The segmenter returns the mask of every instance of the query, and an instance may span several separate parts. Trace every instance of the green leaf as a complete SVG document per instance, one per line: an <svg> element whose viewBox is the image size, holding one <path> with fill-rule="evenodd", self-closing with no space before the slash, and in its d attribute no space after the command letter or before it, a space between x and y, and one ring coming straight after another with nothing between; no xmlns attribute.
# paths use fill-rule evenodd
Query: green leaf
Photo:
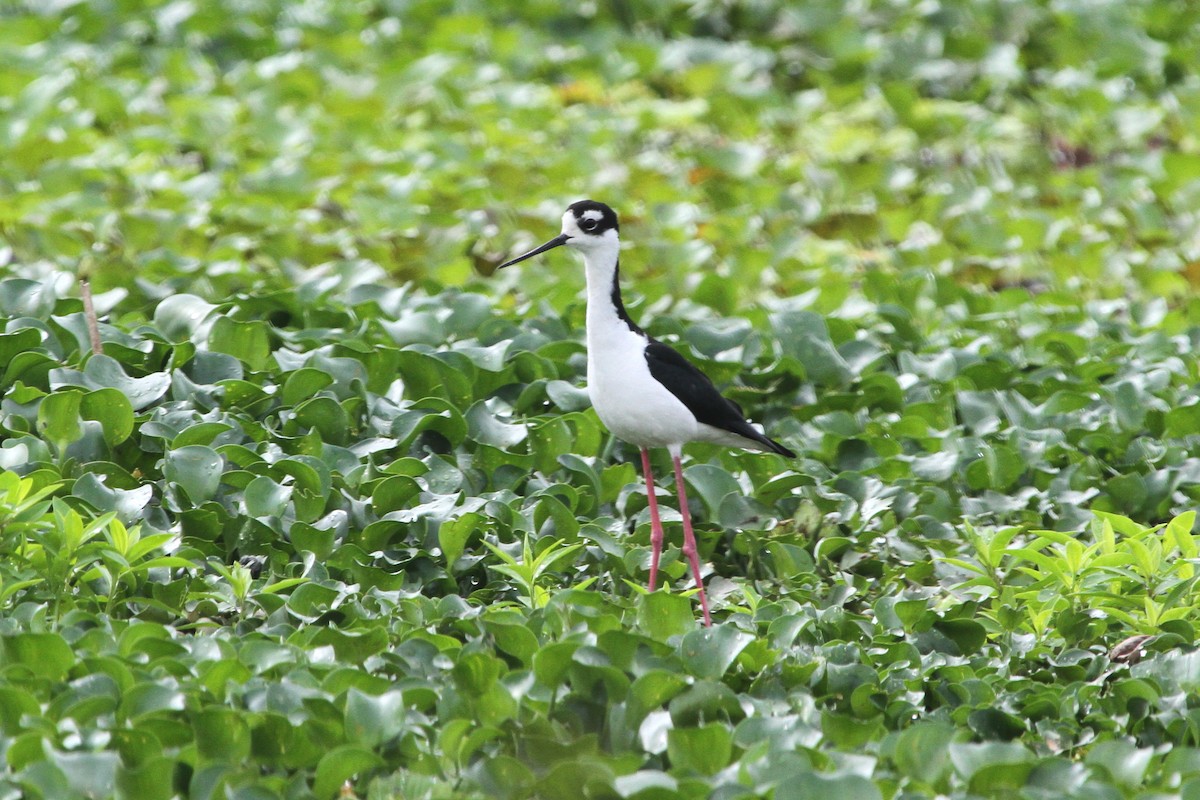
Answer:
<svg viewBox="0 0 1200 800"><path fill-rule="evenodd" d="M83 378L87 388L95 390L110 388L117 390L126 396L134 411L139 411L158 401L166 392L170 385L170 377L164 372L152 373L140 378L129 377L119 362L107 355L96 355L89 359L84 369Z"/></svg>
<svg viewBox="0 0 1200 800"><path fill-rule="evenodd" d="M394 690L378 695L369 695L352 688L347 692L345 710L345 728L347 735L359 744L369 748L375 748L397 736L406 726L405 704L402 691Z"/></svg>
<svg viewBox="0 0 1200 800"><path fill-rule="evenodd" d="M676 673L660 669L656 669L639 676L630 686L630 714L632 719L639 722L650 712L658 709L675 697L688 685L687 679Z"/></svg>
<svg viewBox="0 0 1200 800"><path fill-rule="evenodd" d="M688 467L684 472L686 480L700 495L710 515L716 514L726 496L733 494L741 495L742 491L736 480L726 471L718 467L706 464L699 464Z"/></svg>
<svg viewBox="0 0 1200 800"><path fill-rule="evenodd" d="M955 738L954 728L946 724L934 722L917 722L898 735L892 756L898 768L903 775L925 784L933 784L940 779L949 768L949 747Z"/></svg>
<svg viewBox="0 0 1200 800"><path fill-rule="evenodd" d="M183 293L168 296L159 303L155 310L153 320L156 327L171 341L181 341L189 338L200 329L201 325L216 307L208 303L201 298L191 294Z"/></svg>
<svg viewBox="0 0 1200 800"><path fill-rule="evenodd" d="M691 631L684 636L679 648L679 653L689 673L699 678L720 679L734 662L741 651L754 640L753 636L743 632L728 624L723 624Z"/></svg>
<svg viewBox="0 0 1200 800"><path fill-rule="evenodd" d="M1122 740L1109 740L1096 743L1089 751L1084 762L1094 769L1103 769L1119 784L1130 789L1134 789L1143 785L1146 773L1154 755L1153 748L1139 748L1129 742Z"/></svg>
<svg viewBox="0 0 1200 800"><path fill-rule="evenodd" d="M377 755L362 746L354 744L348 744L335 747L324 754L317 763L312 793L319 797L332 797L337 793L343 784L357 775L363 774L382 766L383 762Z"/></svg>
<svg viewBox="0 0 1200 800"><path fill-rule="evenodd" d="M668 753L673 769L711 775L728 765L732 752L732 734L725 724L713 723L704 726L693 728L673 728L667 732Z"/></svg>
<svg viewBox="0 0 1200 800"><path fill-rule="evenodd" d="M1034 755L1022 745L1013 743L954 743L949 745L949 759L956 773L971 784L972 791L982 793L998 791L1006 788L1015 789L1023 785L1034 764Z"/></svg>
<svg viewBox="0 0 1200 800"><path fill-rule="evenodd" d="M546 645L535 652L532 659L534 674L542 685L549 687L556 687L561 684L573 663L573 656L579 646L579 642L559 642Z"/></svg>
<svg viewBox="0 0 1200 800"><path fill-rule="evenodd" d="M81 400L80 409L83 418L100 422L105 440L110 447L114 447L129 438L134 428L134 417L132 404L122 392L112 388L105 388L84 394Z"/></svg>
<svg viewBox="0 0 1200 800"><path fill-rule="evenodd" d="M467 542L473 534L482 532L482 524L486 517L475 512L468 512L457 518L443 523L438 528L438 543L445 557L447 565L451 569L462 555Z"/></svg>
<svg viewBox="0 0 1200 800"><path fill-rule="evenodd" d="M522 618L514 615L511 619L503 620L492 617L483 619L484 629L494 638L497 649L512 656L525 665L532 665L534 656L538 651L539 643L537 638L529 629Z"/></svg>
<svg viewBox="0 0 1200 800"><path fill-rule="evenodd" d="M259 476L252 479L243 491L246 513L255 517L277 517L282 516L292 496L292 488L283 486L266 476Z"/></svg>
<svg viewBox="0 0 1200 800"><path fill-rule="evenodd" d="M217 316L208 335L208 346L212 351L233 356L247 365L253 370L260 371L266 368L271 358L270 329L266 322L259 320L240 322L226 316Z"/></svg>
<svg viewBox="0 0 1200 800"><path fill-rule="evenodd" d="M697 624L692 605L692 600L685 596L670 593L664 589L651 593L647 593L638 599L638 609L637 613L638 627L653 639L664 642L673 636L682 635L695 630Z"/></svg>
<svg viewBox="0 0 1200 800"><path fill-rule="evenodd" d="M87 797L104 797L111 796L114 788L119 761L116 753L108 752L61 752L55 751L48 760L62 771L71 790Z"/></svg>
<svg viewBox="0 0 1200 800"><path fill-rule="evenodd" d="M233 709L213 707L207 707L191 717L197 750L202 760L237 764L249 757L251 752L251 732L247 720Z"/></svg>
<svg viewBox="0 0 1200 800"><path fill-rule="evenodd" d="M838 800L882 800L882 794L875 784L860 775L827 775L811 772L796 774L776 787L775 795L776 800L803 800L807 798L838 798Z"/></svg>
<svg viewBox="0 0 1200 800"><path fill-rule="evenodd" d="M21 633L0 638L3 645L3 665L19 665L30 673L52 681L63 681L76 661L73 650L60 635L49 633Z"/></svg>
<svg viewBox="0 0 1200 800"><path fill-rule="evenodd" d="M71 443L79 439L84 434L80 422L80 416L83 394L76 390L60 390L43 398L38 408L38 429L54 446L60 454Z"/></svg>
<svg viewBox="0 0 1200 800"><path fill-rule="evenodd" d="M211 499L216 495L222 477L223 461L220 455L211 448L199 445L190 445L167 452L163 471L166 479L181 487L194 504L198 504Z"/></svg>
<svg viewBox="0 0 1200 800"><path fill-rule="evenodd" d="M334 383L334 378L322 370L306 367L289 374L284 382L280 401L286 406L294 406L314 396L320 391L328 387Z"/></svg>

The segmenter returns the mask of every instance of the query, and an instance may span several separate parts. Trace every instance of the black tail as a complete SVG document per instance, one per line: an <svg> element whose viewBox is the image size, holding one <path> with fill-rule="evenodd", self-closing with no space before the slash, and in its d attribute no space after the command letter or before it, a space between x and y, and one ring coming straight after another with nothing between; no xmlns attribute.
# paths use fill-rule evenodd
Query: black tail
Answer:
<svg viewBox="0 0 1200 800"><path fill-rule="evenodd" d="M752 438L763 445L770 451L791 458L797 458L796 453L776 441L771 439L760 433Z"/></svg>
<svg viewBox="0 0 1200 800"><path fill-rule="evenodd" d="M766 436L750 423L744 419L740 419L728 425L724 428L734 433L761 446L764 451L773 452L791 458L797 458L796 453L774 440Z"/></svg>
<svg viewBox="0 0 1200 800"><path fill-rule="evenodd" d="M769 445L772 451L789 458L796 458L797 454L791 450L777 442L764 436L763 439L765 444Z"/></svg>

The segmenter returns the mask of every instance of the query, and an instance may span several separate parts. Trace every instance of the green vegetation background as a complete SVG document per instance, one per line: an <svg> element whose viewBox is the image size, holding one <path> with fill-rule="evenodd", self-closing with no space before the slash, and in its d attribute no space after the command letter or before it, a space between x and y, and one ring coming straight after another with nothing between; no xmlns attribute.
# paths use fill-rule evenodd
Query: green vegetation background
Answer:
<svg viewBox="0 0 1200 800"><path fill-rule="evenodd" d="M1200 6L1185 0L902 0L580 2L62 1L0 7L0 798L743 798L1200 798L1195 513L1200 481L1197 344L1200 340ZM589 195L620 211L631 313L688 353L800 459L690 447L687 470L717 626L698 629L676 547L664 561L671 589L645 596L649 520L631 449L607 436L585 399L581 269L561 253L491 277L502 257L554 234L563 205ZM78 277L96 289L104 352L90 353ZM237 562L258 555L261 575Z"/></svg>

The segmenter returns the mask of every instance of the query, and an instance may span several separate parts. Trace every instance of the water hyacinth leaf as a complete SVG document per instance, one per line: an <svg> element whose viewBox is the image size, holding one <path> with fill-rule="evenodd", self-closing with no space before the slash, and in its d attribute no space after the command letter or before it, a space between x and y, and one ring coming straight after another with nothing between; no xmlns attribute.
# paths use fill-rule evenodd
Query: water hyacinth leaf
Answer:
<svg viewBox="0 0 1200 800"><path fill-rule="evenodd" d="M160 399L169 390L171 379L165 372L152 373L140 378L133 378L127 375L119 362L107 355L96 355L89 359L83 373L84 381L88 388L96 390L108 388L116 389L127 397L134 411L140 411Z"/></svg>
<svg viewBox="0 0 1200 800"><path fill-rule="evenodd" d="M257 371L265 368L271 356L269 326L261 320L245 322L238 321L226 316L217 316L208 335L208 346L212 351L232 356Z"/></svg>
<svg viewBox="0 0 1200 800"><path fill-rule="evenodd" d="M0 307L6 317L29 317L37 319L45 319L54 307L56 297L52 287L41 281L10 277L0 282Z"/></svg>
<svg viewBox="0 0 1200 800"><path fill-rule="evenodd" d="M232 709L217 707L208 707L195 714L192 721L197 750L202 760L229 763L239 763L251 754L251 731L246 721Z"/></svg>
<svg viewBox="0 0 1200 800"><path fill-rule="evenodd" d="M1141 786L1152 758L1152 750L1148 748L1140 748L1127 741L1111 740L1097 743L1089 752L1085 760L1088 765L1106 770L1120 785L1131 788Z"/></svg>
<svg viewBox="0 0 1200 800"><path fill-rule="evenodd" d="M654 670L638 677L630 687L629 719L632 724L639 724L650 713L660 709L688 686L688 679L675 673L662 670Z"/></svg>
<svg viewBox="0 0 1200 800"><path fill-rule="evenodd" d="M18 666L34 674L56 681L62 681L73 666L76 660L71 648L60 635L49 633L22 633L0 637L4 664Z"/></svg>
<svg viewBox="0 0 1200 800"><path fill-rule="evenodd" d="M546 393L550 400L560 409L564 411L581 411L591 406L590 397L585 389L577 388L564 380L551 380L546 385Z"/></svg>
<svg viewBox="0 0 1200 800"><path fill-rule="evenodd" d="M132 404L125 394L113 388L105 388L85 394L81 399L80 410L83 418L96 421L101 424L105 441L111 448L127 440L134 429L134 417Z"/></svg>
<svg viewBox="0 0 1200 800"><path fill-rule="evenodd" d="M794 357L803 365L809 377L816 383L823 386L843 386L853 377L849 366L833 345L825 321L821 316L811 312L802 311L785 313L773 318L772 322L785 352Z"/></svg>
<svg viewBox="0 0 1200 800"><path fill-rule="evenodd" d="M951 619L940 621L934 624L935 629L946 636L954 642L961 654L969 654L977 652L984 644L987 638L986 629L976 621L967 619Z"/></svg>
<svg viewBox="0 0 1200 800"><path fill-rule="evenodd" d="M440 359L428 354L406 349L399 352L399 377L404 384L406 396L413 400L435 397L447 400L456 407L460 408L466 406L471 394L471 380L469 376L453 369Z"/></svg>
<svg viewBox="0 0 1200 800"><path fill-rule="evenodd" d="M576 642L556 642L542 647L533 655L533 669L538 680L542 685L550 687L558 686L565 676L573 663L573 655L580 645Z"/></svg>
<svg viewBox="0 0 1200 800"><path fill-rule="evenodd" d="M641 770L634 773L617 777L612 784L621 798L637 798L641 800L665 800L678 797L678 781L667 773L654 770Z"/></svg>
<svg viewBox="0 0 1200 800"><path fill-rule="evenodd" d="M345 728L348 735L364 747L375 747L397 736L406 726L405 704L402 691L393 690L379 695L369 695L351 687L346 696L345 717Z"/></svg>
<svg viewBox="0 0 1200 800"><path fill-rule="evenodd" d="M192 502L198 504L211 499L216 495L221 480L223 461L220 455L210 447L199 445L190 445L167 452L163 470L165 478L183 489Z"/></svg>
<svg viewBox="0 0 1200 800"><path fill-rule="evenodd" d="M42 336L38 329L30 327L24 327L8 333L0 334L0 364L9 365L18 355L32 350L40 345L42 341Z"/></svg>
<svg viewBox="0 0 1200 800"><path fill-rule="evenodd" d="M215 308L217 307L192 294L182 293L166 297L156 307L153 318L154 325L171 341L182 341L191 337L199 331L202 325Z"/></svg>
<svg viewBox="0 0 1200 800"><path fill-rule="evenodd" d="M140 758L118 763L116 777L117 796L145 798L143 800L167 800L172 796L173 790L172 785L174 762L168 757L149 755L151 748L143 748L141 752L146 754Z"/></svg>
<svg viewBox="0 0 1200 800"><path fill-rule="evenodd" d="M277 517L283 514L292 496L292 488L283 486L266 476L256 476L243 490L244 501L247 514L256 517Z"/></svg>
<svg viewBox="0 0 1200 800"><path fill-rule="evenodd" d="M956 773L969 782L974 791L993 791L1021 786L1032 769L1035 761L1033 754L1022 745L1013 743L954 743L949 746L949 759Z"/></svg>
<svg viewBox="0 0 1200 800"><path fill-rule="evenodd" d="M938 780L949 767L949 746L955 739L955 732L951 726L939 723L923 722L915 724L901 732L897 739L892 757L902 774L926 784L931 784Z"/></svg>
<svg viewBox="0 0 1200 800"><path fill-rule="evenodd" d="M334 378L328 373L319 369L305 367L291 373L284 382L280 400L286 406L294 406L312 397L322 390L328 387L334 382Z"/></svg>
<svg viewBox="0 0 1200 800"><path fill-rule="evenodd" d="M519 660L522 664L531 665L534 655L538 652L539 644L537 638L526 626L521 618L506 620L496 617L484 619L484 627L496 641L497 648Z"/></svg>
<svg viewBox="0 0 1200 800"><path fill-rule="evenodd" d="M805 798L826 797L842 800L882 800L883 796L877 786L867 778L857 775L826 775L815 772L796 774L793 779L781 782L776 788L774 796L780 800L801 800Z"/></svg>
<svg viewBox="0 0 1200 800"><path fill-rule="evenodd" d="M119 713L126 718L135 721L144 717L157 715L163 712L183 710L185 697L183 693L167 683L142 682L133 687L122 697Z"/></svg>
<svg viewBox="0 0 1200 800"><path fill-rule="evenodd" d="M638 625L647 635L656 640L665 642L671 637L685 634L695 630L695 618L692 606L693 601L684 595L674 594L662 590L646 594L638 600Z"/></svg>
<svg viewBox="0 0 1200 800"><path fill-rule="evenodd" d="M322 441L340 445L348 444L350 421L342 405L336 400L330 397L316 397L302 402L295 410L295 419L299 424L313 429L319 432Z"/></svg>
<svg viewBox="0 0 1200 800"><path fill-rule="evenodd" d="M114 787L119 760L117 754L112 752L64 752L54 751L48 760L61 770L70 790L86 797L102 797L111 796Z"/></svg>
<svg viewBox="0 0 1200 800"><path fill-rule="evenodd" d="M714 723L694 728L674 728L667 732L667 752L673 768L684 773L691 771L706 775L710 775L726 766L729 762L732 751L732 735L726 724Z"/></svg>
<svg viewBox="0 0 1200 800"><path fill-rule="evenodd" d="M369 771L382 765L382 759L371 751L360 745L348 744L336 747L323 755L316 767L313 793L320 797L330 797L335 795L341 786L357 774Z"/></svg>
<svg viewBox="0 0 1200 800"><path fill-rule="evenodd" d="M473 534L481 533L482 529L481 524L487 519L484 515L474 512L468 512L455 519L442 523L438 529L438 542L446 561L448 567L452 567L463 554L466 544Z"/></svg>
<svg viewBox="0 0 1200 800"><path fill-rule="evenodd" d="M755 637L729 625L714 625L716 626L691 631L685 635L680 645L679 651L689 672L699 678L720 679L735 661L740 653Z"/></svg>
<svg viewBox="0 0 1200 800"><path fill-rule="evenodd" d="M1000 740L1007 741L1015 739L1026 733L1028 729L1025 723L1019 718L995 708L985 708L972 711L968 718L969 727L983 740Z"/></svg>
<svg viewBox="0 0 1200 800"><path fill-rule="evenodd" d="M489 410L483 402L477 402L470 407L465 415L469 435L476 441L504 450L511 449L525 440L527 433L525 426L503 422Z"/></svg>
<svg viewBox="0 0 1200 800"><path fill-rule="evenodd" d="M685 469L684 474L687 481L700 496L710 515L716 515L721 506L723 500L730 494L740 494L742 490L738 483L727 471L709 464L698 464Z"/></svg>
<svg viewBox="0 0 1200 800"><path fill-rule="evenodd" d="M83 434L80 418L83 393L76 390L60 390L43 398L38 409L38 429L46 439L53 443L57 451L62 452L67 445L79 439Z"/></svg>
<svg viewBox="0 0 1200 800"><path fill-rule="evenodd" d="M141 518L144 510L154 496L154 487L146 485L130 490L109 487L101 477L94 473L85 473L76 480L72 488L72 493L86 501L100 511L113 511L122 522L129 524Z"/></svg>

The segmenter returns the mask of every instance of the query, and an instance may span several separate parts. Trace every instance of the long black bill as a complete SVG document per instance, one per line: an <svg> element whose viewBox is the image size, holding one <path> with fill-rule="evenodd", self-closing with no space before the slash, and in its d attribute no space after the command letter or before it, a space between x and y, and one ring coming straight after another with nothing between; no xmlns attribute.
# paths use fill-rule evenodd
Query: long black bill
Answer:
<svg viewBox="0 0 1200 800"><path fill-rule="evenodd" d="M566 234L561 234L538 247L520 256L500 265L497 269L502 269L518 263L537 255L565 244L571 237Z"/></svg>

